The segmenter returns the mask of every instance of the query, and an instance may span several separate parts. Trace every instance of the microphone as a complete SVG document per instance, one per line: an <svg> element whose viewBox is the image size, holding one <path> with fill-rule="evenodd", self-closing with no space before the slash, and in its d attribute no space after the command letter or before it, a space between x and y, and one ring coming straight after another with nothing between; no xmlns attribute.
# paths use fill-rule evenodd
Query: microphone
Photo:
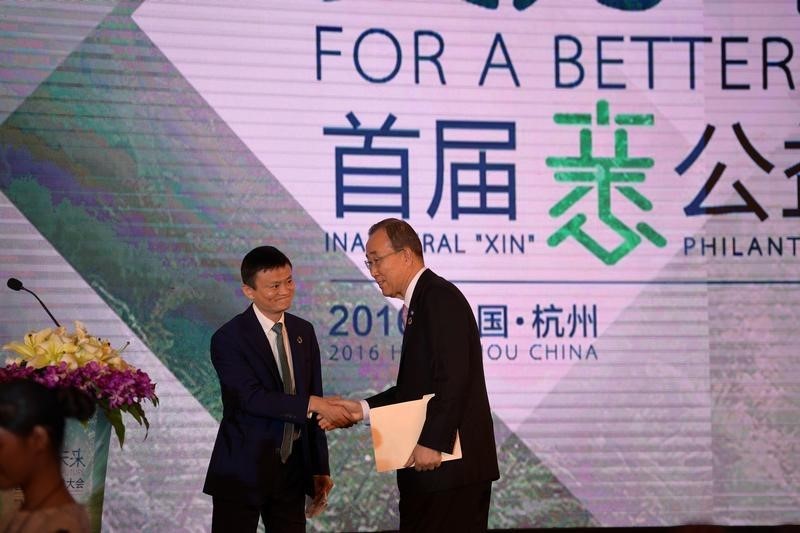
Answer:
<svg viewBox="0 0 800 533"><path fill-rule="evenodd" d="M18 291L22 290L27 292L34 296L58 328L60 325L53 315L39 297L32 291L23 286L23 283L19 280L15 278L9 278L7 281L7 286L14 291Z"/></svg>

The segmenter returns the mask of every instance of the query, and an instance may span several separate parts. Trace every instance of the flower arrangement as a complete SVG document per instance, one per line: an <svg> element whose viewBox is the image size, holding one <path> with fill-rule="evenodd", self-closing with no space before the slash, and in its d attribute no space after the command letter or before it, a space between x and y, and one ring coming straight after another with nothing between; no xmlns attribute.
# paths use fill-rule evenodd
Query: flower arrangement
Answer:
<svg viewBox="0 0 800 533"><path fill-rule="evenodd" d="M0 383L16 379L32 379L50 388L69 387L80 389L96 399L98 407L103 411L114 429L121 448L124 442L125 428L122 417L123 412L129 413L138 423L149 430L149 423L145 415L142 403L147 400L157 407L158 399L155 393L155 385L146 373L135 368L122 359L120 351L112 348L109 342L89 335L83 323L76 321L74 333L68 333L65 327L48 328L26 334L23 342L12 342L4 345L3 349L16 353L19 357L7 360L7 365L0 369Z"/></svg>

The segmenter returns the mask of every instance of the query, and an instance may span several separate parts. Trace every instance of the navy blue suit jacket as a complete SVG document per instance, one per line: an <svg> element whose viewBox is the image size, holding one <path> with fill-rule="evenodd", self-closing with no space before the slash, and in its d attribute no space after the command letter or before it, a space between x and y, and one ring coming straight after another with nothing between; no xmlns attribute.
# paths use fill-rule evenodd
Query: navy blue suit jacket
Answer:
<svg viewBox="0 0 800 533"><path fill-rule="evenodd" d="M295 396L284 393L277 364L262 327L251 307L216 330L211 340L211 358L220 382L223 407L223 415L209 465L203 491L217 498L238 500L260 506L266 495L280 489L274 487L275 469L281 467L276 451L280 446L285 422L293 422L300 431L300 439L294 442L302 454L304 483L307 494L313 495L313 475L329 474L327 442L325 434L313 419L307 419L309 395L322 396L320 352L313 326L309 322L289 313L284 313L285 331L290 345L296 390Z"/></svg>

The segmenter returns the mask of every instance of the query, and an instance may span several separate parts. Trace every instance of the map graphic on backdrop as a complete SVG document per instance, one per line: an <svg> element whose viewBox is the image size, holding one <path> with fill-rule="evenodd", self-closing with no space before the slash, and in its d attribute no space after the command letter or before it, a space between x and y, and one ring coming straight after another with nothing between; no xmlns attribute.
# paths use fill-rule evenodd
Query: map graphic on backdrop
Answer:
<svg viewBox="0 0 800 533"><path fill-rule="evenodd" d="M400 347L397 303L383 298L362 266L367 227L386 215L407 218L421 233L428 266L460 285L478 317L501 464L490 519L492 528L657 525L697 522L776 523L798 521L797 408L800 367L796 361L800 187L800 108L795 87L800 14L796 2L703 2L696 0L642 3L544 0L536 2L240 1L227 3L147 0L143 2L7 3L0 7L5 52L0 63L1 274L18 276L44 296L61 321L83 320L92 332L121 344L131 339L130 358L158 381L161 400L147 442L132 436L110 456L104 522L109 529L204 530L211 504L200 491L220 409L216 379L208 357L208 341L215 328L246 305L239 292L238 261L251 247L268 242L288 252L299 286L294 310L314 322L322 349L325 392L362 398L392 383ZM395 528L393 476L375 474L364 427L329 434L335 487L329 511L309 525L317 531ZM1 343L46 323L33 303L14 293L2 296Z"/></svg>

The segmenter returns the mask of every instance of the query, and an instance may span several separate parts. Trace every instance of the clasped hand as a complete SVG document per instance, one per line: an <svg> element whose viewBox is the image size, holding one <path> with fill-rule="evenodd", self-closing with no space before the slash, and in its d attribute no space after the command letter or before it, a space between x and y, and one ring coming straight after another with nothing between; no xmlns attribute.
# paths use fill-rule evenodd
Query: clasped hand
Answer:
<svg viewBox="0 0 800 533"><path fill-rule="evenodd" d="M328 397L324 398L315 396L311 396L309 407L310 411L316 413L319 426L326 431L333 429L351 427L359 421L363 419L363 415L360 404L357 402L336 397Z"/></svg>
<svg viewBox="0 0 800 533"><path fill-rule="evenodd" d="M350 427L360 421L364 419L362 408L359 402L338 397L319 398L328 405L328 410L324 411L316 410L318 424L323 430L328 431L333 429Z"/></svg>

